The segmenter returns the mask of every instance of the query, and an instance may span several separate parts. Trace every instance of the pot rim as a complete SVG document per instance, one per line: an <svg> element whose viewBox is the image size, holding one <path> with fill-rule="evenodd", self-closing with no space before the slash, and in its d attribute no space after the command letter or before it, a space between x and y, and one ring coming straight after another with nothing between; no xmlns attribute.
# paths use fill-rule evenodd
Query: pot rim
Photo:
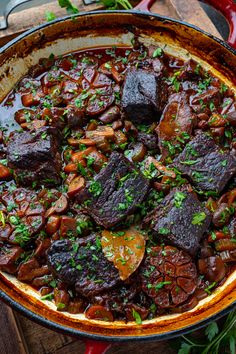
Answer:
<svg viewBox="0 0 236 354"><path fill-rule="evenodd" d="M20 40L35 32L39 30L50 26L56 23L66 20L70 19L89 15L104 14L114 13L123 14L133 14L142 16L147 17L154 17L162 21L169 21L174 23L183 25L203 34L207 36L222 45L226 49L230 51L236 56L236 50L231 46L224 40L217 37L195 25L192 24L185 21L180 20L150 12L138 10L97 10L95 11L87 11L89 12L84 11L77 14L68 15L56 18L55 20L48 22L42 24L25 31L14 38L6 44L0 48L0 54L4 53L7 49Z"/></svg>
<svg viewBox="0 0 236 354"><path fill-rule="evenodd" d="M236 308L236 300L230 305L205 319L199 321L194 324L187 326L183 328L166 332L167 333L144 335L126 335L108 336L101 334L94 334L60 324L59 324L36 313L22 305L4 292L4 291L0 289L0 298L14 309L39 324L62 333L75 337L99 341L112 342L118 342L141 341L145 342L150 341L155 341L171 339L190 332L191 331L199 329L207 325L209 322L214 321L227 314ZM6 50L19 41L32 34L40 30L60 22L74 18L78 18L83 16L107 14L111 13L136 15L144 17L154 17L163 22L168 21L174 23L183 25L196 31L210 38L221 45L227 50L236 55L236 49L232 48L227 42L207 32L196 26L181 20L176 19L149 12L137 10L99 10L95 11L90 11L86 12L84 11L77 14L60 17L52 21L44 23L26 31L16 37L0 48L0 54L3 54Z"/></svg>
<svg viewBox="0 0 236 354"><path fill-rule="evenodd" d="M175 330L160 334L154 334L141 336L137 335L125 336L120 335L114 336L108 336L101 334L94 334L87 332L79 331L81 330L64 326L35 313L14 300L8 295L1 290L0 291L0 299L4 301L8 305L17 311L31 320L50 329L75 337L79 337L82 339L87 339L105 342L120 342L141 341L145 342L158 341L176 338L177 337L188 333L194 330L200 329L206 326L210 322L215 321L231 312L236 308L236 300L229 306L215 314L203 320L199 321L194 324L178 330ZM140 330L142 327L140 325Z"/></svg>

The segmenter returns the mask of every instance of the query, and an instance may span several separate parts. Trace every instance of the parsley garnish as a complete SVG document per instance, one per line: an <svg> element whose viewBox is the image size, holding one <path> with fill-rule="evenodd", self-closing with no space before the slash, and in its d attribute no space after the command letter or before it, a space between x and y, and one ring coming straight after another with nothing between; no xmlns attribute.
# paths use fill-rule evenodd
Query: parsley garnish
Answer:
<svg viewBox="0 0 236 354"><path fill-rule="evenodd" d="M2 227L5 227L6 223L5 225L5 219L3 211L0 211L0 222Z"/></svg>
<svg viewBox="0 0 236 354"><path fill-rule="evenodd" d="M222 324L221 320L220 327L220 331L216 322L212 322L206 327L205 332L205 341L202 337L198 340L196 337L188 336L182 336L183 341L182 342L181 347L178 352L178 354L183 354L198 353L205 354L212 353L217 354L229 352L230 353L235 353L235 334L236 312L232 310Z"/></svg>
<svg viewBox="0 0 236 354"><path fill-rule="evenodd" d="M223 160L221 163L221 164L223 167L227 166L228 161L227 160Z"/></svg>
<svg viewBox="0 0 236 354"><path fill-rule="evenodd" d="M46 11L45 13L46 21L49 22L54 20L55 18L56 20L56 16L55 13L54 13L50 11Z"/></svg>
<svg viewBox="0 0 236 354"><path fill-rule="evenodd" d="M192 174L192 178L193 176L194 181L198 182L202 181L204 177L203 174L197 171L193 171Z"/></svg>
<svg viewBox="0 0 236 354"><path fill-rule="evenodd" d="M134 318L136 323L140 325L142 324L142 320L140 314L136 311L133 309L132 308L132 312L133 318Z"/></svg>
<svg viewBox="0 0 236 354"><path fill-rule="evenodd" d="M53 300L54 296L53 293L49 293L51 294L47 294L41 297L41 300L46 300L50 301Z"/></svg>
<svg viewBox="0 0 236 354"><path fill-rule="evenodd" d="M202 225L202 223L206 218L206 213L204 212L200 212L196 213L193 215L192 222L193 225L198 225L198 226Z"/></svg>
<svg viewBox="0 0 236 354"><path fill-rule="evenodd" d="M162 227L160 229L159 227L158 233L164 235L165 235L169 234L170 230L168 228Z"/></svg>
<svg viewBox="0 0 236 354"><path fill-rule="evenodd" d="M160 57L161 56L163 52L162 48L159 48L155 49L152 56L153 58Z"/></svg>
<svg viewBox="0 0 236 354"><path fill-rule="evenodd" d="M217 283L216 282L212 282L214 283L211 283L208 287L203 290L209 294L207 295L211 295L211 289L215 287Z"/></svg>
<svg viewBox="0 0 236 354"><path fill-rule="evenodd" d="M198 160L187 160L183 161L180 161L181 164L189 165L190 166L195 164L198 163Z"/></svg>
<svg viewBox="0 0 236 354"><path fill-rule="evenodd" d="M70 0L58 0L59 5L63 8L65 8L68 14L74 14L79 13L79 11L77 7L72 4Z"/></svg>
<svg viewBox="0 0 236 354"><path fill-rule="evenodd" d="M93 181L93 183L92 181L89 187L89 192L93 194L96 198L97 197L102 193L102 188L101 183L97 181Z"/></svg>
<svg viewBox="0 0 236 354"><path fill-rule="evenodd" d="M184 193L180 192L176 192L174 196L174 204L176 208L178 208L182 207L182 204L185 199L186 199L186 195Z"/></svg>

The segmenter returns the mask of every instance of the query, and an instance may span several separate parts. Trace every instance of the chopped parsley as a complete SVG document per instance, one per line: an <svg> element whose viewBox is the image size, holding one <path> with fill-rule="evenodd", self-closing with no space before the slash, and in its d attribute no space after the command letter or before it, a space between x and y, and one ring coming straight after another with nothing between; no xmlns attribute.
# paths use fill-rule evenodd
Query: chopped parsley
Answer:
<svg viewBox="0 0 236 354"><path fill-rule="evenodd" d="M195 164L199 162L199 160L186 160L184 161L180 161L181 164L184 164L190 166Z"/></svg>
<svg viewBox="0 0 236 354"><path fill-rule="evenodd" d="M156 48L153 53L152 57L154 58L159 57L163 54L163 52L162 48Z"/></svg>
<svg viewBox="0 0 236 354"><path fill-rule="evenodd" d="M133 309L132 308L132 313L133 317L135 320L136 324L141 325L142 324L142 320L140 314L136 311Z"/></svg>
<svg viewBox="0 0 236 354"><path fill-rule="evenodd" d="M174 204L176 208L178 208L182 207L183 201L186 199L186 195L184 193L180 192L176 192L174 196Z"/></svg>
<svg viewBox="0 0 236 354"><path fill-rule="evenodd" d="M205 293L206 291L208 295L211 295L212 291L210 290L215 287L217 283L216 282L212 282L214 283L211 283L208 287L204 289Z"/></svg>
<svg viewBox="0 0 236 354"><path fill-rule="evenodd" d="M5 219L3 211L0 211L0 222L3 228L4 226L5 228L6 222L5 224Z"/></svg>
<svg viewBox="0 0 236 354"><path fill-rule="evenodd" d="M47 294L41 297L41 300L46 300L50 301L53 300L54 296L53 293L49 293L51 294Z"/></svg>
<svg viewBox="0 0 236 354"><path fill-rule="evenodd" d="M196 213L193 215L192 222L193 225L198 225L198 226L202 225L203 222L206 218L206 213L204 212L200 212Z"/></svg>
<svg viewBox="0 0 236 354"><path fill-rule="evenodd" d="M170 233L170 230L168 228L162 227L160 229L159 227L158 233L162 235L166 235Z"/></svg>
<svg viewBox="0 0 236 354"><path fill-rule="evenodd" d="M92 181L90 184L89 188L89 192L93 194L93 196L98 197L102 192L102 187L100 182L96 181Z"/></svg>
<svg viewBox="0 0 236 354"><path fill-rule="evenodd" d="M223 160L221 163L222 166L225 167L227 166L228 161L227 160Z"/></svg>

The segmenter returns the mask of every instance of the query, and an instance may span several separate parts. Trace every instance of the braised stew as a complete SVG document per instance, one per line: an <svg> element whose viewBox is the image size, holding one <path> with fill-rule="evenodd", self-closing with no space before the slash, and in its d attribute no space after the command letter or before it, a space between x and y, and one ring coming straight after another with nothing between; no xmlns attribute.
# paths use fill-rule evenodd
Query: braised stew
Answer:
<svg viewBox="0 0 236 354"><path fill-rule="evenodd" d="M64 56L41 59L15 87L1 104L0 111L1 126L0 137L0 269L15 276L18 280L28 284L40 292L42 300L53 301L58 311L66 311L73 314L84 313L87 318L108 321L120 320L141 322L166 313L184 312L193 308L225 281L234 268L236 256L236 101L231 89L192 59L184 61L169 55L163 49L154 46L146 47L136 42L132 48L103 48L74 53Z"/></svg>

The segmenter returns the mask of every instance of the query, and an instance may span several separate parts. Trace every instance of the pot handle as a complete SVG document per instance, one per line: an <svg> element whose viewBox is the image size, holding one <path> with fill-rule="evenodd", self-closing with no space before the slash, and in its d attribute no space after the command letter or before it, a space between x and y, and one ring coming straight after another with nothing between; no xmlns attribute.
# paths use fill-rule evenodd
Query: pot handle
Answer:
<svg viewBox="0 0 236 354"><path fill-rule="evenodd" d="M229 29L230 31L229 36L227 40L228 44L232 46L235 50L236 48L236 3L234 3L234 0L201 0L201 1L206 3L213 7L223 15L226 19L229 25Z"/></svg>
<svg viewBox="0 0 236 354"><path fill-rule="evenodd" d="M85 347L86 345L84 354L105 354L109 348L110 348L112 344L108 342L105 342L93 340L86 340L88 339L84 340L85 345Z"/></svg>
<svg viewBox="0 0 236 354"><path fill-rule="evenodd" d="M229 25L230 33L227 41L229 45L231 45L235 50L236 48L236 3L234 3L234 0L199 0L206 3L213 7L223 15L226 19ZM150 9L155 0L143 0L133 9L137 10L144 11L150 11Z"/></svg>
<svg viewBox="0 0 236 354"><path fill-rule="evenodd" d="M32 0L11 0L9 1L8 1L6 6L3 5L3 9L2 18L0 21L0 30L2 30L8 28L8 19L9 15L16 7Z"/></svg>

